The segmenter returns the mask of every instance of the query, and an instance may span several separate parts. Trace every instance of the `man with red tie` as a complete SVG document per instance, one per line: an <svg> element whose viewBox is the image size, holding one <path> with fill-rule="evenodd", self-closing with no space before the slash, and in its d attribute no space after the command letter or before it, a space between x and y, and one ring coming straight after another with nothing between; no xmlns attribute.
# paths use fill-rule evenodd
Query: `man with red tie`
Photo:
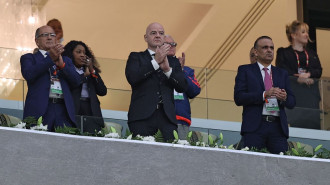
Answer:
<svg viewBox="0 0 330 185"><path fill-rule="evenodd" d="M234 94L234 99L237 106L243 106L241 134L243 137L244 145L250 148L262 149L265 148L272 153L278 153L287 151L288 147L287 140L289 133L286 114L284 109L285 107L291 109L295 106L295 99L289 83L288 73L284 70L271 65L274 57L274 45L272 39L267 36L261 36L255 41L254 46L255 54L257 57L257 63L239 66L235 81Z"/></svg>

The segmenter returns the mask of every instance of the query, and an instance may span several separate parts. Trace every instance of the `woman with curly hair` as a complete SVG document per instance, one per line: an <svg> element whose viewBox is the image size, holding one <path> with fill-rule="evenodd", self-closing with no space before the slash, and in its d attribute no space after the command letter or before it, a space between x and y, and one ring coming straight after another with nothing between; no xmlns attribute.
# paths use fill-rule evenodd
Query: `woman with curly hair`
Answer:
<svg viewBox="0 0 330 185"><path fill-rule="evenodd" d="M75 41L74 40L66 44L64 48L62 55L70 58L73 62L75 66L77 72L80 76L80 85L77 87L71 87L71 90L74 101L75 108L75 112L78 117L77 118L78 128L82 128L79 124L82 116L87 116L84 122L83 127L84 132L94 133L104 127L104 122L102 116L99 99L98 99L97 95L101 96L105 96L107 93L107 88L104 83L100 75L101 70L99 65L95 57L90 49L84 42L80 41Z"/></svg>

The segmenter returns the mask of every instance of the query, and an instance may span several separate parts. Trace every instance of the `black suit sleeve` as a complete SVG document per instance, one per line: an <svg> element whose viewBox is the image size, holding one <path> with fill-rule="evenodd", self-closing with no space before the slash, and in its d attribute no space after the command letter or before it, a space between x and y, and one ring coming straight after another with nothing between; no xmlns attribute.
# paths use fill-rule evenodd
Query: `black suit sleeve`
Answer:
<svg viewBox="0 0 330 185"><path fill-rule="evenodd" d="M155 71L151 63L151 62L142 62L140 53L134 52L130 53L130 54L126 64L125 73L127 80L132 87L136 86L140 83L144 81L146 79L153 73L155 72ZM151 61L151 57L150 56L150 61Z"/></svg>
<svg viewBox="0 0 330 185"><path fill-rule="evenodd" d="M288 59L291 58L287 48L278 48L277 52L276 61L276 67L278 67L286 70L287 71L288 71L289 76L294 76L292 75L297 74L297 67L295 66L296 62L295 64L296 61L293 62ZM291 59L294 60L294 59L295 58Z"/></svg>
<svg viewBox="0 0 330 185"><path fill-rule="evenodd" d="M320 61L318 56L317 53L311 50L310 50L307 52L311 54L309 54L310 62L310 67L309 65L308 70L311 74L310 78L320 78L322 74L322 69Z"/></svg>
<svg viewBox="0 0 330 185"><path fill-rule="evenodd" d="M95 73L96 77L92 77L92 75L90 75L90 79L91 78L94 85L95 86L96 94L100 96L105 96L107 93L107 88L104 83L99 73L95 71Z"/></svg>
<svg viewBox="0 0 330 185"><path fill-rule="evenodd" d="M264 102L262 95L263 95L263 91L262 89L257 87L256 84L259 84L253 78L252 80L251 72L249 76L248 73L248 66L244 65L245 66L239 66L235 80L234 93L234 100L236 105L239 106L258 105L262 105Z"/></svg>
<svg viewBox="0 0 330 185"><path fill-rule="evenodd" d="M172 68L172 72L168 80L169 80L170 83L174 88L177 92L184 92L187 90L188 86L188 84L185 78L184 73L182 70L181 66L178 60L178 59L172 57L168 57L169 59L170 65Z"/></svg>

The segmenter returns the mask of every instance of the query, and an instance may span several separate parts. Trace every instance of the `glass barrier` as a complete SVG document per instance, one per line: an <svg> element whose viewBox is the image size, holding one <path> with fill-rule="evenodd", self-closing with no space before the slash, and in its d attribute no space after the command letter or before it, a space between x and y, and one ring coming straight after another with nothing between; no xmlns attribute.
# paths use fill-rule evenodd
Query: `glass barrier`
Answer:
<svg viewBox="0 0 330 185"><path fill-rule="evenodd" d="M295 96L296 101L296 105L294 109L290 110L286 109L288 119L288 123L293 127L301 128L318 129L324 129L323 110L322 106L321 101L322 90L320 90L321 82L317 79L313 79L314 83L307 85L305 81L297 78L298 77L290 77L290 82L291 88Z"/></svg>
<svg viewBox="0 0 330 185"><path fill-rule="evenodd" d="M26 88L25 81L20 79L18 79L4 78L0 77L0 99L9 100L23 101L25 97L24 91L25 92L24 88Z"/></svg>
<svg viewBox="0 0 330 185"><path fill-rule="evenodd" d="M192 67L195 71L195 75L199 82L201 87L201 93L195 99L191 100L192 117L196 118L240 122L242 121L242 106L236 106L233 100L235 78L237 73L236 71L220 70ZM314 81L313 85L308 85L298 82L297 78L291 77L290 80L292 88L296 97L297 105L293 110L287 110L289 124L293 127L330 130L330 78L323 78ZM125 72L126 60L101 58L97 58L101 66L102 71L101 75L108 89L107 96L99 97L101 104L101 108L105 110L128 111L131 94L131 88L126 79ZM5 66L0 73L0 100L11 100L24 102L26 96L27 88L26 81L21 80L19 57L26 52L14 49L0 48L0 65ZM7 107L1 103L0 108Z"/></svg>

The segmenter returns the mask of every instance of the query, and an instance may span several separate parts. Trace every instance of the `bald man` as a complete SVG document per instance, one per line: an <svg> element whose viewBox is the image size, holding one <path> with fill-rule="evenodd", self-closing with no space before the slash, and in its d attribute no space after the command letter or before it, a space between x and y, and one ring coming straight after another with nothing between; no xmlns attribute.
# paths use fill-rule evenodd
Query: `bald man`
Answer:
<svg viewBox="0 0 330 185"><path fill-rule="evenodd" d="M173 131L177 129L177 125L175 113L174 98L174 89L178 92L185 92L188 86L178 59L172 57L168 58L167 56L171 46L168 44L164 43L165 32L163 26L158 23L152 23L147 27L144 39L147 44L147 50L140 52L134 52L130 53L126 66L125 72L127 80L131 86L132 91L130 107L128 113L128 126L134 137L135 135L147 136L154 135L159 129L162 133L165 141L173 140Z"/></svg>

